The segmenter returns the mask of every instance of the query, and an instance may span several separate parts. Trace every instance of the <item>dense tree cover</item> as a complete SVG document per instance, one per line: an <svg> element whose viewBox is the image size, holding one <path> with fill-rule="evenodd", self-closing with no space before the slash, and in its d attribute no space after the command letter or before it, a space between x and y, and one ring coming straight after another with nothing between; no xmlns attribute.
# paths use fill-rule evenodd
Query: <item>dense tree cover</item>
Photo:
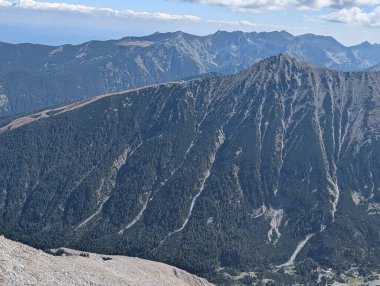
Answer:
<svg viewBox="0 0 380 286"><path fill-rule="evenodd" d="M379 106L373 92L366 90L370 82L375 90L380 90L369 76L343 73L313 69L280 55L237 75L167 84L103 98L69 111L51 110L47 117L0 134L0 234L42 248L72 247L86 251L137 256L165 262L209 278L221 285L248 284L254 280L292 284L296 280L305 282L315 280L315 268L322 267L342 272L357 264L365 273L379 266L380 235L378 214L371 209L379 202L380 170L380 146L374 114ZM312 236L295 259L295 277L281 271L278 265L287 262L299 244L308 235ZM223 269L238 273L244 272L257 274L236 279L226 276ZM334 210L335 186L339 187L339 199ZM344 130L349 141L337 140ZM359 98L356 89L364 90ZM360 202L353 200L354 191ZM346 102L342 111L340 101Z"/></svg>

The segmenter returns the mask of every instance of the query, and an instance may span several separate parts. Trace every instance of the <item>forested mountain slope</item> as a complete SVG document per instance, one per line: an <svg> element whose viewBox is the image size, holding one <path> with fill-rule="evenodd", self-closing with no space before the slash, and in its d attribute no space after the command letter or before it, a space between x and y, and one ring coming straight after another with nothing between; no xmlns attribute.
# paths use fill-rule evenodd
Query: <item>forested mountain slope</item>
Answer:
<svg viewBox="0 0 380 286"><path fill-rule="evenodd" d="M312 67L281 54L262 61L235 75L181 81L152 86L123 93L101 96L82 102L17 119L0 130L0 231L12 238L43 248L65 246L89 251L130 255L159 260L202 275L216 275L227 269L238 271L259 271L302 265L310 267L303 279L316 279L317 267L341 271L356 267L375 270L380 261L380 72L347 73ZM282 281L291 277L283 273Z"/></svg>

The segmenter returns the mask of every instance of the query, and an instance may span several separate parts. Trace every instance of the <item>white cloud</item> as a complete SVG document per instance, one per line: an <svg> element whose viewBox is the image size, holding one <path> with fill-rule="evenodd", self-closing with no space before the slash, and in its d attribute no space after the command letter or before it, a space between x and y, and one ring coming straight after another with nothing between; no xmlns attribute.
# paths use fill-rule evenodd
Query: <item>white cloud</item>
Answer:
<svg viewBox="0 0 380 286"><path fill-rule="evenodd" d="M242 25L251 26L255 26L257 25L253 22L246 20L241 20L240 23Z"/></svg>
<svg viewBox="0 0 380 286"><path fill-rule="evenodd" d="M98 15L115 17L121 19L146 19L168 21L185 21L215 24L237 28L245 28L263 26L248 20L238 20L234 21L202 19L202 18L192 15L185 15L171 14L160 12L153 13L130 10L131 9L123 10L119 10L111 8L102 8L84 5L75 4L60 2L44 2L32 0L19 0L15 1L5 0L0 0L0 8L12 9L16 11L19 9L34 11L45 11L74 13L88 15Z"/></svg>
<svg viewBox="0 0 380 286"><path fill-rule="evenodd" d="M255 27L258 25L254 23L254 22L246 20L235 21L217 20L207 20L207 22L215 24L225 25L230 26L242 26Z"/></svg>
<svg viewBox="0 0 380 286"><path fill-rule="evenodd" d="M302 10L318 10L326 8L331 8L335 9L340 8L371 6L375 5L380 4L380 0L179 0L179 1L221 6L229 7L234 10L243 11L251 11L255 12L260 11L283 10L290 9L294 8Z"/></svg>
<svg viewBox="0 0 380 286"><path fill-rule="evenodd" d="M8 1L6 1L0 0L0 7L8 7L12 5L12 3Z"/></svg>
<svg viewBox="0 0 380 286"><path fill-rule="evenodd" d="M191 15L184 15L170 14L159 12L155 13L141 12L130 10L120 10L109 8L99 8L90 6L75 4L64 3L48 2L41 2L32 0L28 0L8 1L0 0L0 7L6 7L16 9L21 9L43 11L57 11L77 13L86 14L98 14L108 16L112 16L122 18L144 18L160 20L176 20L199 21L202 19L198 17Z"/></svg>
<svg viewBox="0 0 380 286"><path fill-rule="evenodd" d="M345 8L338 10L332 12L326 15L321 16L321 19L325 21L342 23L353 24L365 25L373 27L380 27L380 7L376 8L370 12L364 12L361 8L357 7L353 7L351 8Z"/></svg>
<svg viewBox="0 0 380 286"><path fill-rule="evenodd" d="M252 31L253 27L256 31L261 30L280 30L291 29L292 27L285 25L279 25L267 24L257 23L247 20L227 21L229 20L206 20L207 23L219 25L217 26L222 29L224 28L223 26L232 28L233 29L241 29L247 31ZM220 27L222 26L223 28Z"/></svg>

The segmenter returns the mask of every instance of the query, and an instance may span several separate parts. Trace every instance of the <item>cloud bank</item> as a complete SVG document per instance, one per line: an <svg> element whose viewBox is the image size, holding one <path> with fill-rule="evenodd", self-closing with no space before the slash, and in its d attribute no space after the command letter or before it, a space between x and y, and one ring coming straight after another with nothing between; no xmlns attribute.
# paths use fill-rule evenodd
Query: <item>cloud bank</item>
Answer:
<svg viewBox="0 0 380 286"><path fill-rule="evenodd" d="M14 12L18 9L33 11L41 11L64 12L77 14L106 16L129 20L134 19L140 19L164 21L168 22L171 21L178 21L203 23L218 24L225 26L247 28L251 27L264 26L248 20L230 21L214 19L203 19L197 16L191 15L167 14L169 13L157 12L153 13L136 11L129 9L125 10L121 10L110 8L102 8L84 5L58 2L44 2L32 0L19 0L15 1L7 0L0 0L0 8L12 9Z"/></svg>
<svg viewBox="0 0 380 286"><path fill-rule="evenodd" d="M232 8L230 9L241 11L271 11L291 9L308 10L318 10L326 8L339 9L350 7L355 7L372 6L380 4L380 0L178 0L178 1L222 6Z"/></svg>
<svg viewBox="0 0 380 286"><path fill-rule="evenodd" d="M380 0L176 0L178 1L212 5L223 6L235 11L250 11L255 12L288 10L292 9L303 10L315 10L330 9L331 12L320 16L316 19L312 17L305 17L305 19L330 22L359 25L376 28L380 28L380 6L375 7L380 4ZM372 11L367 11L363 10L363 7L372 7Z"/></svg>
<svg viewBox="0 0 380 286"><path fill-rule="evenodd" d="M109 8L101 8L83 5L75 4L64 3L42 2L31 0L22 0L14 1L0 0L0 7L5 7L15 9L20 9L42 11L56 11L76 13L87 14L93 14L123 18L141 18L172 21L175 20L200 21L201 18L191 15L184 15L170 14L159 12L155 13L141 12L130 10L120 10Z"/></svg>
<svg viewBox="0 0 380 286"><path fill-rule="evenodd" d="M358 7L353 7L349 8L345 8L338 10L332 12L326 15L321 16L321 19L325 21L332 22L340 23L355 24L363 25L378 28L380 28L380 7L375 8L370 12L366 12L362 9Z"/></svg>
<svg viewBox="0 0 380 286"><path fill-rule="evenodd" d="M320 15L315 18L311 17L305 17L305 19L330 22L359 25L376 28L380 28L380 6L376 7L380 0L173 0L175 1L214 5L226 7L236 11L253 11L258 12L296 9L301 10L323 10L330 9L330 13ZM211 24L238 29L244 29L264 27L276 29L283 29L287 26L263 25L247 20L204 19L195 15L181 14L172 14L161 12L149 12L137 11L129 9L123 10L105 7L99 7L61 2L45 2L33 0L0 0L0 9L12 11L24 10L28 11L55 12L60 12L83 15L94 15L127 20L155 20L169 23L174 21L186 23ZM367 7L366 11L362 7ZM367 9L372 6L372 10Z"/></svg>

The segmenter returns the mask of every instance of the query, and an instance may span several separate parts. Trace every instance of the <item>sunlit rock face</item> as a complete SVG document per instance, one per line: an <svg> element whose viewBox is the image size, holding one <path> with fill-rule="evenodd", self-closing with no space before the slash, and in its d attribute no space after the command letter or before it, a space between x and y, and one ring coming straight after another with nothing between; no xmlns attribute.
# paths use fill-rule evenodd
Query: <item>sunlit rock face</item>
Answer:
<svg viewBox="0 0 380 286"><path fill-rule="evenodd" d="M91 253L85 253L69 249L60 249L56 251L54 256L33 248L4 238L0 236L0 254L2 258L2 264L0 270L0 281L1 285L36 285L45 286L56 285L63 286L67 285L80 286L85 286L89 285L96 286L108 285L121 286L148 286L153 285L164 286L174 286L178 285L191 286L210 286L214 285L203 279L174 267L160 263L132 257L120 256L107 256ZM56 255L61 252L61 256Z"/></svg>

